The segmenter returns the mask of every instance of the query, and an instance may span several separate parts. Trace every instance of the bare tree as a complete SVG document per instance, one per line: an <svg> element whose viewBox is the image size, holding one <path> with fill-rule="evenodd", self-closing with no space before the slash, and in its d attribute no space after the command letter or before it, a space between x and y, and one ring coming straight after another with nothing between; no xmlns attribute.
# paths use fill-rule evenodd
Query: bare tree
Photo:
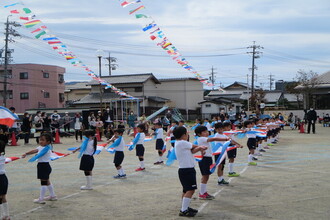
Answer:
<svg viewBox="0 0 330 220"><path fill-rule="evenodd" d="M319 83L317 79L318 75L317 73L311 70L307 72L303 70L298 70L297 73L296 78L299 84L300 85L295 88L302 93L304 98L304 108L306 109L312 106L313 106L315 109L315 100L312 96L313 92L315 91L316 87ZM312 101L312 105L311 104L311 99Z"/></svg>

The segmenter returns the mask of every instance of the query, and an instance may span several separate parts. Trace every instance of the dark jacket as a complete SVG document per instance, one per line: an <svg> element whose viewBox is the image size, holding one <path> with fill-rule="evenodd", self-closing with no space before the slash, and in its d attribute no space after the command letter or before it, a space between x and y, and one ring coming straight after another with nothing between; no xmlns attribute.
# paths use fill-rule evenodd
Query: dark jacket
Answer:
<svg viewBox="0 0 330 220"><path fill-rule="evenodd" d="M317 119L317 114L315 110L310 110L307 114L307 120L309 121L313 121L311 120L316 121Z"/></svg>
<svg viewBox="0 0 330 220"><path fill-rule="evenodd" d="M22 122L21 129L23 132L30 132L31 128L31 122L29 117L24 117L26 118L23 118Z"/></svg>

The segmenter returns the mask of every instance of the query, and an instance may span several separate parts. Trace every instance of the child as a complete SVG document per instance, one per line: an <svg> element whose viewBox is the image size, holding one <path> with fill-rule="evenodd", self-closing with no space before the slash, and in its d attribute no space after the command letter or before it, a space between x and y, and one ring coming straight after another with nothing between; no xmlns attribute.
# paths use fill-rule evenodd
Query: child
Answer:
<svg viewBox="0 0 330 220"><path fill-rule="evenodd" d="M256 146L256 134L247 134L248 142L247 140L247 145L249 149L248 162L249 165L256 166L257 164L258 163L252 161L257 159L253 157L253 156L255 152ZM246 120L244 123L244 127L245 127L247 131L249 131L253 130L253 122L250 120Z"/></svg>
<svg viewBox="0 0 330 220"><path fill-rule="evenodd" d="M192 144L187 141L187 132L186 128L182 127L177 127L173 132L176 139L175 147L175 151L177 159L179 164L179 168L178 173L181 184L183 188L182 201L182 206L178 216L193 217L197 214L198 210L189 207L192 197L194 193L197 188L196 180L195 161L193 154L199 151L203 154L207 147L203 146L197 146Z"/></svg>
<svg viewBox="0 0 330 220"><path fill-rule="evenodd" d="M211 200L215 198L214 196L208 194L207 191L207 183L211 174L210 170L210 166L211 166L213 162L212 159L213 152L209 142L220 141L226 141L231 140L227 137L214 137L210 138L208 129L204 126L198 126L195 130L196 135L200 136L197 139L198 146L207 146L207 149L203 155L202 159L199 163L199 167L202 175L199 199L206 200Z"/></svg>
<svg viewBox="0 0 330 220"><path fill-rule="evenodd" d="M85 139L80 147L73 151L73 153L74 153L80 149L80 153L79 158L82 154L80 165L80 170L84 171L84 173L86 177L87 184L85 186L81 186L80 190L92 190L92 172L94 165L95 161L93 156L96 150L97 146L97 140L95 136L95 131L93 130L86 130L84 133Z"/></svg>
<svg viewBox="0 0 330 220"><path fill-rule="evenodd" d="M6 144L4 141L0 140L0 209L1 215L0 213L0 218L4 220L8 220L10 219L9 214L8 203L6 199L6 196L8 188L8 180L5 173L6 173L5 170L4 165L5 167L5 148Z"/></svg>
<svg viewBox="0 0 330 220"><path fill-rule="evenodd" d="M112 177L116 179L127 177L121 165L124 159L124 148L125 144L124 140L122 136L125 130L123 129L118 129L114 131L114 136L107 142L109 143L112 141L114 141L114 145L116 145L116 150L113 163L114 163L116 168L118 172L118 175Z"/></svg>
<svg viewBox="0 0 330 220"><path fill-rule="evenodd" d="M178 127L179 123L176 121L174 122L172 122L171 126L167 134L167 136L170 136L171 144L173 148L175 145L175 138L173 134L173 130L177 127Z"/></svg>
<svg viewBox="0 0 330 220"><path fill-rule="evenodd" d="M237 150L236 148L227 152L227 156L229 161L228 166L229 170L228 175L228 177L237 177L241 175L233 171L234 164L233 164L235 159L237 155ZM232 126L231 127L231 123L227 122L223 123L223 131L230 131ZM242 146L234 140L232 138L231 142L235 145L241 148L243 148L243 146ZM231 135L230 137L231 139L233 135Z"/></svg>
<svg viewBox="0 0 330 220"><path fill-rule="evenodd" d="M145 124L139 124L137 127L137 132L138 132L135 137L136 141L136 155L139 159L140 163L140 167L135 170L136 171L141 171L145 170L144 157L144 153L145 149L143 143L144 145L146 126L145 128ZM133 142L135 142L134 139Z"/></svg>
<svg viewBox="0 0 330 220"><path fill-rule="evenodd" d="M163 131L162 124L163 123L159 122L155 124L155 130L154 134L156 137L156 149L158 152L159 157L158 161L154 163L154 165L158 165L163 164L163 157L162 159L163 153L164 142L163 139Z"/></svg>
<svg viewBox="0 0 330 220"><path fill-rule="evenodd" d="M58 200L54 192L54 188L52 184L49 179L50 174L52 170L52 169L49 163L51 160L52 145L51 144L52 138L51 134L47 133L43 133L42 135L41 133L39 140L39 144L40 146L35 149L28 152L22 155L22 158L25 158L27 155L39 153L28 161L32 161L31 162L37 159L38 160L37 171L37 176L39 180L40 178L41 184L40 194L39 198L34 200L34 203L43 204L45 204L45 200L48 201L54 201ZM48 188L50 195L50 196L45 197L45 195Z"/></svg>

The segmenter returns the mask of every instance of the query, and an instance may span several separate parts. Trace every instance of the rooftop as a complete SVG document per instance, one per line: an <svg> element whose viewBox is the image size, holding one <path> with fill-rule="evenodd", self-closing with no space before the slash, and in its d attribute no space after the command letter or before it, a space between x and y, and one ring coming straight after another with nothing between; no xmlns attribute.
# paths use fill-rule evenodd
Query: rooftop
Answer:
<svg viewBox="0 0 330 220"><path fill-rule="evenodd" d="M160 84L160 81L151 73L145 73L143 74L134 74L120 75L106 76L102 76L101 78L109 83L114 85L119 84L141 83L145 83L147 80L152 79L156 84ZM95 80L93 80L89 82L89 85L99 85L99 82Z"/></svg>

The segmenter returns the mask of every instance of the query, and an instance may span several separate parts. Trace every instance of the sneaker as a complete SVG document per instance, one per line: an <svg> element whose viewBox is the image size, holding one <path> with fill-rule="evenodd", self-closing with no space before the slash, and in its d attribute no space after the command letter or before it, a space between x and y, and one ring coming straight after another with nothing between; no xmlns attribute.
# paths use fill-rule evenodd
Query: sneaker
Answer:
<svg viewBox="0 0 330 220"><path fill-rule="evenodd" d="M258 153L253 154L256 156L262 156L262 154L258 152Z"/></svg>
<svg viewBox="0 0 330 220"><path fill-rule="evenodd" d="M51 197L53 196L48 196L44 198L44 200L49 201L57 201L58 200L57 197L58 196L55 196Z"/></svg>
<svg viewBox="0 0 330 220"><path fill-rule="evenodd" d="M263 147L266 149L271 149L267 146Z"/></svg>
<svg viewBox="0 0 330 220"><path fill-rule="evenodd" d="M91 187L85 186L81 186L81 188L79 189L84 190L93 190L93 188Z"/></svg>
<svg viewBox="0 0 330 220"><path fill-rule="evenodd" d="M267 152L263 149L258 150L261 152Z"/></svg>
<svg viewBox="0 0 330 220"><path fill-rule="evenodd" d="M229 174L228 172L228 177L238 177L241 175L234 172L230 172Z"/></svg>
<svg viewBox="0 0 330 220"><path fill-rule="evenodd" d="M163 164L163 161L158 161L154 163L154 165L158 165Z"/></svg>
<svg viewBox="0 0 330 220"><path fill-rule="evenodd" d="M140 167L135 170L136 171L142 171L146 169L144 168L142 168Z"/></svg>
<svg viewBox="0 0 330 220"><path fill-rule="evenodd" d="M218 181L218 185L227 185L230 183L228 182L223 179L220 181Z"/></svg>
<svg viewBox="0 0 330 220"><path fill-rule="evenodd" d="M259 159L255 157L252 157L252 161L253 160L255 161Z"/></svg>
<svg viewBox="0 0 330 220"><path fill-rule="evenodd" d="M204 195L199 194L199 199L202 200L211 200L215 199L215 197L211 195L210 196L207 192L203 194Z"/></svg>
<svg viewBox="0 0 330 220"><path fill-rule="evenodd" d="M270 143L266 145L270 146L274 146L274 144Z"/></svg>
<svg viewBox="0 0 330 220"><path fill-rule="evenodd" d="M199 212L197 211L199 210L195 209L188 207L188 210L197 214Z"/></svg>
<svg viewBox="0 0 330 220"><path fill-rule="evenodd" d="M249 162L248 165L255 166L258 164L255 162Z"/></svg>
<svg viewBox="0 0 330 220"><path fill-rule="evenodd" d="M121 178L126 178L126 174L122 174L124 175L121 175Z"/></svg>
<svg viewBox="0 0 330 220"><path fill-rule="evenodd" d="M33 202L39 204L44 204L47 203L43 200L40 200L40 198L36 199L34 199Z"/></svg>
<svg viewBox="0 0 330 220"><path fill-rule="evenodd" d="M186 217L193 217L197 214L196 213L190 210L189 211L189 207L187 210L183 211L180 210L179 215L179 216Z"/></svg>
<svg viewBox="0 0 330 220"><path fill-rule="evenodd" d="M126 174L121 175L119 174L115 176L113 176L113 178L118 179L126 178Z"/></svg>

